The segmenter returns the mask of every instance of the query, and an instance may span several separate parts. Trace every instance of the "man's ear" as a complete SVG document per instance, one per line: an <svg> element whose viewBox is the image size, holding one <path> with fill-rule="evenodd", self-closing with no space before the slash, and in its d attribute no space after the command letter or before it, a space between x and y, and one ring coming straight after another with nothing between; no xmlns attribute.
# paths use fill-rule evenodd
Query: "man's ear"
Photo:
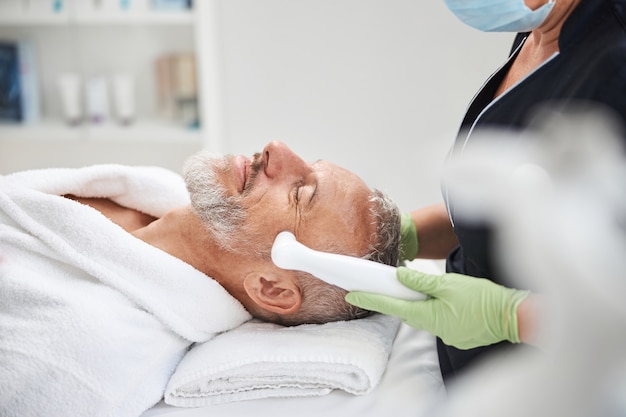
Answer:
<svg viewBox="0 0 626 417"><path fill-rule="evenodd" d="M284 273L251 272L244 279L244 288L249 297L260 307L266 310L282 315L296 313L299 309L302 302L302 295L300 289L292 278L288 274Z"/></svg>

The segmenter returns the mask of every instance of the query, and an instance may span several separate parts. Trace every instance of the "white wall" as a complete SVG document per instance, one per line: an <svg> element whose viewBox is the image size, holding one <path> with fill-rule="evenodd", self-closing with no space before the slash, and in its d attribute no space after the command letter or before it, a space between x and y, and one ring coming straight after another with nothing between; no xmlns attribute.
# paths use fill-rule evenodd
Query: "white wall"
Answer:
<svg viewBox="0 0 626 417"><path fill-rule="evenodd" d="M346 167L360 175L371 185L381 189L393 197L403 211L439 201L439 173L442 161L452 141L464 110L478 87L506 57L512 40L512 34L485 34L464 26L446 8L441 0L219 0L219 38L222 50L222 128L224 136L219 142L223 152L248 154L260 150L268 140L280 139L308 160L325 159Z"/></svg>
<svg viewBox="0 0 626 417"><path fill-rule="evenodd" d="M219 104L208 113L219 118L206 118L207 131L219 133L208 141L221 152L251 154L273 139L283 140L307 160L327 159L360 174L370 185L383 189L396 200L403 211L440 201L439 177L442 160L452 142L461 117L470 99L484 80L507 56L512 34L485 34L464 26L446 8L443 0L198 0L196 4L202 12L199 47L212 56L202 59L207 92L215 97L204 104ZM0 140L0 173L40 166L72 166L103 162L150 163L178 170L185 158L199 146L188 144L162 144L146 147L144 143L86 143L75 146L53 142L25 142L17 138ZM120 36L147 45L143 55L174 45L189 43L192 35L189 28L173 29L125 27L121 30L114 28L81 28L102 42L96 45L71 37L74 28L43 28L39 37L50 73L55 74L61 64L56 60L78 47L85 71L105 65L97 59L107 40L119 45L120 59L130 65L136 60L124 52L130 50ZM149 115L154 95L146 94L139 98L138 109ZM53 117L58 103L52 100L44 101L45 110ZM25 31L34 36L40 32L29 26ZM153 80L148 76L140 81L148 84ZM47 89L48 97L55 97L54 91Z"/></svg>

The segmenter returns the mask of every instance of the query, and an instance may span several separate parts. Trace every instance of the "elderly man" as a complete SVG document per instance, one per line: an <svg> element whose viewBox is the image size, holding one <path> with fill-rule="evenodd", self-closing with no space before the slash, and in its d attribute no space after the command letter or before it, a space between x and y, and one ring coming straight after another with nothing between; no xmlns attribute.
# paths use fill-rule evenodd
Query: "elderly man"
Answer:
<svg viewBox="0 0 626 417"><path fill-rule="evenodd" d="M344 302L345 292L305 274L276 268L269 255L273 240L280 231L289 230L307 247L363 257L394 265L397 260L400 222L397 208L381 193L371 189L354 174L328 162L306 163L280 142L273 142L251 158L237 156L213 157L201 153L191 158L184 168L184 184L161 172L118 166L19 173L0 178L0 415L45 415L136 416L160 400L167 380L190 345L233 328L252 316L283 324L317 323L355 318L366 313Z"/></svg>

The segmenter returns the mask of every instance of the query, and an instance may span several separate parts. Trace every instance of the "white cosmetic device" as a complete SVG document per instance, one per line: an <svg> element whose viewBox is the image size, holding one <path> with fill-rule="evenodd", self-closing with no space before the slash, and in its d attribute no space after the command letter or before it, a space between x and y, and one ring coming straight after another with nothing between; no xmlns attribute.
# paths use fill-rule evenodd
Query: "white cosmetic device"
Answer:
<svg viewBox="0 0 626 417"><path fill-rule="evenodd" d="M298 242L292 232L284 231L277 235L271 250L272 261L279 268L306 272L328 283L349 291L361 291L380 294L407 300L422 300L427 297L406 287L397 280L395 267L351 256L330 253L313 250Z"/></svg>

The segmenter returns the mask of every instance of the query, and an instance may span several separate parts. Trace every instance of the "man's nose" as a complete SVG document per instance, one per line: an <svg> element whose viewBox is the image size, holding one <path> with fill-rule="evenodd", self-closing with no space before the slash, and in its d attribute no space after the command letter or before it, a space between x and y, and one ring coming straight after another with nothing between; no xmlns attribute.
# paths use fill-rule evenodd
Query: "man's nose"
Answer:
<svg viewBox="0 0 626 417"><path fill-rule="evenodd" d="M308 169L308 165L286 145L279 141L272 141L266 145L263 151L264 164L264 168L266 176L273 179L277 179L286 176L300 176L305 175Z"/></svg>

